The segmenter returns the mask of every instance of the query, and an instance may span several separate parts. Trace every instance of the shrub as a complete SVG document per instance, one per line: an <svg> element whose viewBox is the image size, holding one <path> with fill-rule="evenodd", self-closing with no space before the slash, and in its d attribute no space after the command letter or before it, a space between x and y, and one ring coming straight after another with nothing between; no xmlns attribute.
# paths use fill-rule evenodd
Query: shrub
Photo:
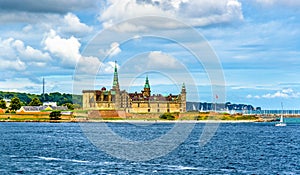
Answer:
<svg viewBox="0 0 300 175"><path fill-rule="evenodd" d="M158 118L163 119L169 120L173 120L176 118L170 113L165 113L159 116L161 117Z"/></svg>
<svg viewBox="0 0 300 175"><path fill-rule="evenodd" d="M50 120L60 120L61 118L61 111L53 111L49 114Z"/></svg>
<svg viewBox="0 0 300 175"><path fill-rule="evenodd" d="M197 120L207 120L209 116L205 115L200 115L202 116L195 116L194 119Z"/></svg>

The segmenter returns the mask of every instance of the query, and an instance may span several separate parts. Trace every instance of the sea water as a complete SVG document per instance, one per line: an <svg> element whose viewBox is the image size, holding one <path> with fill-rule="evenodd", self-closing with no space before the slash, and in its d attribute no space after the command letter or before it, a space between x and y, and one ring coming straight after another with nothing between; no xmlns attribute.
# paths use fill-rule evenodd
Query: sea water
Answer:
<svg viewBox="0 0 300 175"><path fill-rule="evenodd" d="M79 123L0 123L0 174L300 174L300 125L296 123L292 123L285 127L275 127L273 123L223 123L219 125L217 131L209 142L201 148L199 145L199 139L205 124L196 124L186 141L181 144L171 152L164 156L152 160L139 162L124 160L116 158L106 153L92 144L82 131ZM140 141L151 140L157 138L166 133L175 125L171 123L160 123L145 125L138 125L127 123L107 123L108 126L117 134L130 140Z"/></svg>

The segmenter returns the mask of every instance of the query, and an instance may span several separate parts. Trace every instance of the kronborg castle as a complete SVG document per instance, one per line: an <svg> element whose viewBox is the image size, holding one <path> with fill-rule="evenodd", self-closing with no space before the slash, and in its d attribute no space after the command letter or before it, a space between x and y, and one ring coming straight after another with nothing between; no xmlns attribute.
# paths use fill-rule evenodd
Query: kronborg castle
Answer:
<svg viewBox="0 0 300 175"><path fill-rule="evenodd" d="M127 92L124 90L121 91L118 79L117 67L115 66L114 72L113 85L111 90L107 90L104 86L101 90L83 90L83 109L112 110L122 110L128 113L154 113L177 112L186 112L186 91L184 83L180 94L176 95L172 95L164 96L160 94L151 94L150 83L149 85L148 75L146 78L144 88L140 93L136 92L132 93Z"/></svg>

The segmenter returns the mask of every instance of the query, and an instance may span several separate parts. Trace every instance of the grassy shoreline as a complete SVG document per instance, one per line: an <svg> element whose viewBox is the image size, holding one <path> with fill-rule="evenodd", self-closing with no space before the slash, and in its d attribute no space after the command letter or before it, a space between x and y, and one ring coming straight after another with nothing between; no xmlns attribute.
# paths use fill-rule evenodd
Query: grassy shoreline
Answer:
<svg viewBox="0 0 300 175"><path fill-rule="evenodd" d="M176 120L171 120L161 119L158 117L162 114L149 114L151 115L143 114L133 114L130 116L120 117L122 116L109 116L101 118L100 116L89 116L86 111L80 112L82 111L78 111L71 115L62 115L60 120L50 120L49 114L0 114L0 122L63 122L74 122L78 123L83 122L114 122L125 123L123 122L132 123L140 123L144 122L151 123L157 122L162 123L235 123L264 122L264 120L258 116L252 115L245 115L237 114L233 115L216 113L186 113L180 114L176 113L174 119Z"/></svg>

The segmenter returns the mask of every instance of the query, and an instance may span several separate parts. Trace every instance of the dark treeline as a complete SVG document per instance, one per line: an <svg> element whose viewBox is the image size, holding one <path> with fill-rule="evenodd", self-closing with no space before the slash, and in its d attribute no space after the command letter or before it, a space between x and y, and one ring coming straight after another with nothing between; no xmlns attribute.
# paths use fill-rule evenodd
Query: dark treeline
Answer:
<svg viewBox="0 0 300 175"><path fill-rule="evenodd" d="M78 104L82 105L82 96L80 95L75 95L56 92L50 93L49 94L47 93L39 95L37 94L22 93L16 92L6 92L0 91L0 99L11 99L14 97L18 97L22 103L22 105L28 105L31 101L33 98L37 97L42 102L57 102L57 105L62 105L67 103Z"/></svg>

